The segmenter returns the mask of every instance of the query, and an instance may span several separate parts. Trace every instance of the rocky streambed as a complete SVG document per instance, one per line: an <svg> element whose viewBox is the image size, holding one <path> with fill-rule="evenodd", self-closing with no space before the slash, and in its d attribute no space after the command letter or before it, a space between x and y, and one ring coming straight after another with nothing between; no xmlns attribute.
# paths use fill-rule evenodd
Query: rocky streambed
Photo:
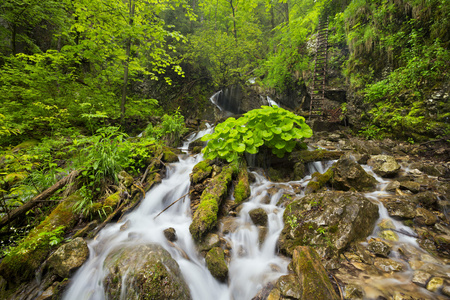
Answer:
<svg viewBox="0 0 450 300"><path fill-rule="evenodd" d="M448 176L450 151L446 145L413 145L391 141L368 141L348 136L346 132L318 132L308 142L309 150L297 150L280 160L264 151L240 164L227 164L217 161L203 161L198 157L187 154L179 156L180 161L167 166L167 173L159 184L151 189L136 210L101 230L94 240L84 240L90 231L98 232L95 224L88 224L69 242L61 246L39 265L36 280L21 283L8 299L213 299L439 299L448 299L450 292L450 243L449 216L450 182ZM0 287L8 287L8 278L0 278ZM192 143L189 147L196 152L199 144Z"/></svg>

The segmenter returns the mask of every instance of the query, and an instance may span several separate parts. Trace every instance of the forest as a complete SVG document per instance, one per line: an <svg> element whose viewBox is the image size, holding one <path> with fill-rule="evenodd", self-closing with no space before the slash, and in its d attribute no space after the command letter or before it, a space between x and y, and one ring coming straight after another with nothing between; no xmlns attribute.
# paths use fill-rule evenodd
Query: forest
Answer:
<svg viewBox="0 0 450 300"><path fill-rule="evenodd" d="M222 123L202 140L211 140L203 154L210 159L223 160L222 164L243 164L244 152L254 154L268 146L277 157L306 148L302 142L315 134L303 120L308 119L314 75L318 21L328 21L328 71L325 96L332 100L330 109L339 112L337 122L355 136L368 141L391 139L411 145L420 145L439 141L447 154L450 141L450 0L98 0L3 0L0 4L0 204L0 295L8 297L24 282L29 281L46 256L65 242L79 224L95 221L102 226L135 207L146 192L160 180L159 174L165 165L177 160L178 148L190 133L206 128L205 122ZM216 108L209 99L217 92L236 87L241 91L241 96L251 107L258 97L272 97L281 108L248 109L226 121L215 117ZM47 220L57 210L62 210L67 222ZM238 172L234 165L233 178L241 184ZM59 207L64 199L72 199L68 207ZM259 138L251 131L261 131Z"/></svg>

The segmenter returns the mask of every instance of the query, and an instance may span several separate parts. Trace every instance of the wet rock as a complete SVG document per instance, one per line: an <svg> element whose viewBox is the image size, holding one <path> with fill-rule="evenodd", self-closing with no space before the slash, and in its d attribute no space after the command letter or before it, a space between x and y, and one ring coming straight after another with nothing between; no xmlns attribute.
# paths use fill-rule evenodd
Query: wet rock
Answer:
<svg viewBox="0 0 450 300"><path fill-rule="evenodd" d="M204 251L206 252L215 247L218 247L220 244L220 239L218 235L213 233L210 233L206 235L203 241L199 244L198 245L198 250L200 251Z"/></svg>
<svg viewBox="0 0 450 300"><path fill-rule="evenodd" d="M390 230L383 230L379 232L378 236L383 239L389 241L398 241L399 237L398 236L394 231Z"/></svg>
<svg viewBox="0 0 450 300"><path fill-rule="evenodd" d="M422 207L418 207L416 210L416 215L415 220L417 223L430 226L435 224L436 223L438 219L436 215Z"/></svg>
<svg viewBox="0 0 450 300"><path fill-rule="evenodd" d="M450 228L439 223L436 223L434 226L437 231L438 229L438 231L443 233L447 235L450 235Z"/></svg>
<svg viewBox="0 0 450 300"><path fill-rule="evenodd" d="M304 300L311 299L318 299L337 300L339 298L334 290L325 270L317 253L313 248L299 246L294 250L291 265L291 269L293 270L293 274L282 276L277 280L276 287L269 295L268 299L300 299Z"/></svg>
<svg viewBox="0 0 450 300"><path fill-rule="evenodd" d="M228 277L228 268L226 263L225 260L224 250L222 248L218 247L214 247L209 251L208 252L205 258L206 263L209 270L212 275L218 280L225 283Z"/></svg>
<svg viewBox="0 0 450 300"><path fill-rule="evenodd" d="M146 245L139 245L122 247L112 251L105 260L104 268L110 271L103 281L105 288L105 294L111 299L152 299L156 300L175 299L183 300L191 299L189 289L183 278L177 263L164 248L155 244L148 244Z"/></svg>
<svg viewBox="0 0 450 300"><path fill-rule="evenodd" d="M398 189L400 188L400 182L394 180L390 182L389 182L386 187L385 190L389 192L394 192Z"/></svg>
<svg viewBox="0 0 450 300"><path fill-rule="evenodd" d="M377 226L381 229L383 230L390 229L395 229L395 227L391 219L382 219Z"/></svg>
<svg viewBox="0 0 450 300"><path fill-rule="evenodd" d="M389 254L392 248L388 243L378 238L371 238L368 243L368 250L372 252L376 255L384 257L388 257Z"/></svg>
<svg viewBox="0 0 450 300"><path fill-rule="evenodd" d="M335 163L332 168L334 173L332 179L332 184L335 189L346 191L371 191L374 189L377 182L375 178L364 171L364 169L352 158L348 156L344 156Z"/></svg>
<svg viewBox="0 0 450 300"><path fill-rule="evenodd" d="M264 286L263 289L258 292L256 296L251 299L253 300L264 300L268 299L269 296L271 292L274 288L274 284L270 282Z"/></svg>
<svg viewBox="0 0 450 300"><path fill-rule="evenodd" d="M419 204L422 206L429 208L433 207L437 202L438 200L438 198L436 194L432 192L428 191L424 192L422 192L415 195L414 194L413 200L414 202Z"/></svg>
<svg viewBox="0 0 450 300"><path fill-rule="evenodd" d="M236 222L236 218L235 217L227 216L221 219L222 227L222 233L225 234L232 233L236 231L239 226L240 225Z"/></svg>
<svg viewBox="0 0 450 300"><path fill-rule="evenodd" d="M420 191L420 187L421 187L420 183L412 181L403 181L401 182L400 183L400 189L403 190L407 190L412 192L413 193L417 193Z"/></svg>
<svg viewBox="0 0 450 300"><path fill-rule="evenodd" d="M412 282L424 288L431 277L431 274L428 273L423 271L417 270L418 271L414 271L413 275Z"/></svg>
<svg viewBox="0 0 450 300"><path fill-rule="evenodd" d="M259 245L262 245L264 242L266 238L268 232L268 228L265 226L258 226L258 239Z"/></svg>
<svg viewBox="0 0 450 300"><path fill-rule="evenodd" d="M52 270L56 274L62 278L67 278L86 261L89 255L89 250L86 242L80 237L78 237L58 248L49 258L47 262L48 268Z"/></svg>
<svg viewBox="0 0 450 300"><path fill-rule="evenodd" d="M360 194L352 192L329 191L329 192L307 195L301 198L295 198L287 207L284 213L285 226L279 238L279 243L280 251L290 256L297 245L309 245L314 246L321 256L334 256L343 251L351 242L366 238L372 231L375 223L378 217L378 206L373 203ZM298 226L292 229L288 222L294 219L298 220Z"/></svg>
<svg viewBox="0 0 450 300"><path fill-rule="evenodd" d="M252 221L255 225L266 226L268 221L268 216L266 212L263 208L257 208L249 211L249 215Z"/></svg>
<svg viewBox="0 0 450 300"><path fill-rule="evenodd" d="M426 287L426 289L432 292L436 292L442 288L443 288L444 284L444 279L440 277L433 277L428 283Z"/></svg>
<svg viewBox="0 0 450 300"><path fill-rule="evenodd" d="M344 290L345 298L346 299L356 300L360 300L364 299L364 292L361 286L354 284L349 284L347 285L346 285Z"/></svg>
<svg viewBox="0 0 450 300"><path fill-rule="evenodd" d="M394 272L398 272L403 270L403 265L400 263L394 260L387 258L376 257L375 260L374 265L380 270L387 273Z"/></svg>
<svg viewBox="0 0 450 300"><path fill-rule="evenodd" d="M177 240L177 237L176 232L174 228L170 227L171 228L168 228L163 231L164 235L168 241L169 241L173 242Z"/></svg>
<svg viewBox="0 0 450 300"><path fill-rule="evenodd" d="M397 162L394 157L386 155L375 155L370 158L367 163L370 166L372 166L374 172L382 177L395 177L398 173L401 167L400 166Z"/></svg>
<svg viewBox="0 0 450 300"><path fill-rule="evenodd" d="M388 211L390 216L393 217L397 217L411 219L415 217L416 215L415 206L410 203L405 197L397 196L399 197L385 198L381 199L381 201L384 205Z"/></svg>
<svg viewBox="0 0 450 300"><path fill-rule="evenodd" d="M450 285L447 285L443 287L442 292L443 294L449 297L450 297Z"/></svg>

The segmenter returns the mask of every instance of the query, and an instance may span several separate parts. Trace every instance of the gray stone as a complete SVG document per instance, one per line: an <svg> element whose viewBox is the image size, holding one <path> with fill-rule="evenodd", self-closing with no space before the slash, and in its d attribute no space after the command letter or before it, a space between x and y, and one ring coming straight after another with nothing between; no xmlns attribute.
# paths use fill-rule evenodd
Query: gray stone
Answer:
<svg viewBox="0 0 450 300"><path fill-rule="evenodd" d="M386 187L385 190L389 192L395 192L399 187L400 189L400 182L394 180L394 181L389 182Z"/></svg>
<svg viewBox="0 0 450 300"><path fill-rule="evenodd" d="M86 261L89 255L89 250L86 242L80 237L78 237L58 248L49 258L47 262L47 267L53 271L54 273L63 278L67 278Z"/></svg>
<svg viewBox="0 0 450 300"><path fill-rule="evenodd" d="M353 158L348 156L344 156L344 157L338 160L333 166L334 172L333 176L332 181L333 188L340 190L347 191L351 190L358 191L372 191L375 187L377 182L375 178L367 173L365 171Z"/></svg>
<svg viewBox="0 0 450 300"><path fill-rule="evenodd" d="M399 196L397 197L385 198L381 199L381 201L384 205L388 211L390 216L393 217L397 217L411 219L415 217L416 216L415 205L410 202L404 197Z"/></svg>
<svg viewBox="0 0 450 300"><path fill-rule="evenodd" d="M415 221L419 223L420 224L429 225L429 226L433 225L437 222L438 218L438 217L431 212L422 207L418 207L416 210L416 214Z"/></svg>
<svg viewBox="0 0 450 300"><path fill-rule="evenodd" d="M378 238L371 238L369 241L368 250L372 252L376 255L384 257L388 257L389 254L392 248L388 243Z"/></svg>
<svg viewBox="0 0 450 300"><path fill-rule="evenodd" d="M367 163L370 166L372 166L374 172L379 175L383 177L393 177L397 175L401 167L400 166L396 161L394 157L386 155L375 155L370 158Z"/></svg>
<svg viewBox="0 0 450 300"><path fill-rule="evenodd" d="M412 191L410 192L414 193L418 193L420 190L420 183L412 181L402 181L404 182L400 182L400 189Z"/></svg>
<svg viewBox="0 0 450 300"><path fill-rule="evenodd" d="M380 270L387 273L394 272L398 272L403 270L403 265L400 263L394 260L387 258L376 257L375 260L374 265Z"/></svg>
<svg viewBox="0 0 450 300"><path fill-rule="evenodd" d="M297 245L309 245L314 246L321 256L336 256L348 246L351 242L366 238L372 231L378 216L378 206L360 194L352 192L329 191L324 193L310 194L300 198L295 198L287 207L284 214L285 226L279 238L280 251L291 256L292 252ZM301 224L293 230L287 221L293 218L302 219Z"/></svg>
<svg viewBox="0 0 450 300"><path fill-rule="evenodd" d="M428 273L423 271L417 270L413 272L413 275L412 282L422 287L425 287L427 283L430 279L431 278L431 274Z"/></svg>

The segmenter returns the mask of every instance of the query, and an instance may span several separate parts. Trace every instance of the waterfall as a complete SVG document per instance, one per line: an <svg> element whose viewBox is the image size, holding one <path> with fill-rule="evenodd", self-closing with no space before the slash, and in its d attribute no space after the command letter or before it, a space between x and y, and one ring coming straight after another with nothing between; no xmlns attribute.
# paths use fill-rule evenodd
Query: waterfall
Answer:
<svg viewBox="0 0 450 300"><path fill-rule="evenodd" d="M282 194L282 189L270 197L270 201L262 201L263 197L267 198L267 188L277 185L268 181L261 175L254 173L256 180L251 186L252 195L242 208L235 220L237 227L235 231L225 234L225 238L232 247L232 253L229 265L229 281L228 285L214 279L207 268L203 257L197 251L188 227L192 221L189 198L178 202L156 218L157 214L174 201L187 193L190 185L189 175L196 164L202 160L202 155L190 156L185 154L180 156L180 162L167 165L167 176L160 184L150 190L138 208L123 218L119 223L111 224L104 228L95 239L88 242L90 257L71 279L62 299L69 300L106 299L103 283L108 271L103 265L106 257L114 249L134 244L157 243L166 249L177 262L194 300L249 300L266 284L275 280L280 276L287 273L287 261L276 255L276 243L283 226L283 209L275 206ZM263 242L259 243L259 228L252 223L248 214L250 210L261 206L268 214L268 223L266 237ZM178 238L175 247L171 246L164 236L163 231L170 227L175 228ZM198 138L199 134L191 136L190 140ZM182 149L188 149L186 144ZM207 133L208 129L201 133Z"/></svg>

